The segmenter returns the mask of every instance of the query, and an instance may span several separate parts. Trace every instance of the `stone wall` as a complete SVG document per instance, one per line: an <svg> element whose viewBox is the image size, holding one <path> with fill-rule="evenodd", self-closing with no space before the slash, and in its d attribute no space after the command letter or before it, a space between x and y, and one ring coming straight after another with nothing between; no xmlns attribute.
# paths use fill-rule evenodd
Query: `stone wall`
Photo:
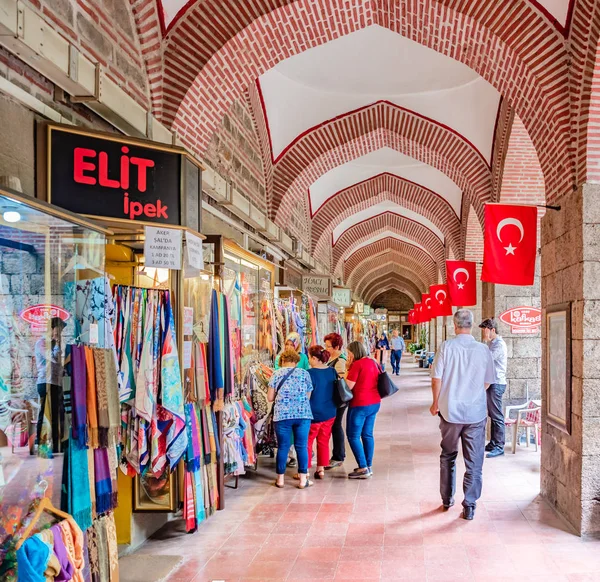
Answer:
<svg viewBox="0 0 600 582"><path fill-rule="evenodd" d="M545 319L546 308L566 302L571 302L572 374L571 432L566 433L548 423L547 414L547 396L542 389L543 414L541 493L582 534L600 534L600 280L600 239L598 228L600 221L600 185L585 184L575 192L558 199L562 210L547 213L542 222L542 238L541 287L544 310L542 333L543 351L547 342ZM545 355L542 360L542 386L546 385L547 363Z"/></svg>

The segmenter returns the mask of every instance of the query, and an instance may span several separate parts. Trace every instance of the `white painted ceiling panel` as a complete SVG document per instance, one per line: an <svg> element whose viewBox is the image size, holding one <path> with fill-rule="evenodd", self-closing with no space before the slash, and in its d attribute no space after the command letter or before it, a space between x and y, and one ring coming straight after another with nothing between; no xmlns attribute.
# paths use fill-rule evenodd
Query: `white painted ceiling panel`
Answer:
<svg viewBox="0 0 600 582"><path fill-rule="evenodd" d="M335 244L346 230L359 223L367 220L385 212L389 212L397 214L421 224L429 229L443 242L444 240L444 234L431 221L419 214L392 202L386 201L369 207L362 211L358 212L342 221L333 231L333 243Z"/></svg>
<svg viewBox="0 0 600 582"><path fill-rule="evenodd" d="M433 191L439 195L447 201L460 218L462 193L459 187L449 178L439 170L394 150L390 148L382 148L337 167L323 175L311 185L309 193L312 212L314 214L328 199L339 191L384 172L392 173Z"/></svg>
<svg viewBox="0 0 600 582"><path fill-rule="evenodd" d="M493 136L500 95L494 88L475 72L461 63L380 26L371 26L286 59L261 76L259 80L265 104L273 151L275 158L302 133L330 119L381 100L386 100L443 124L462 136L474 146L489 163L491 155Z"/></svg>

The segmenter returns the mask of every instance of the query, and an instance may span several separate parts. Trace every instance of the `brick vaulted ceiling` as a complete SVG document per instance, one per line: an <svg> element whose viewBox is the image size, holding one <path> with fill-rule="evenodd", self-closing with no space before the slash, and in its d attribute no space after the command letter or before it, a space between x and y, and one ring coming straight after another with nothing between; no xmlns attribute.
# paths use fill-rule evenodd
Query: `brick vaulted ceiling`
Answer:
<svg viewBox="0 0 600 582"><path fill-rule="evenodd" d="M594 62L600 12L591 0L366 0L155 0L161 20L163 43L162 62L148 67L155 115L178 132L185 144L202 157L219 121L236 98L250 103L262 151L268 216L285 229L299 204L305 214L306 228L299 235L316 256L329 261L333 273L373 294L358 278L371 278L380 257L378 279L412 297L430 284L445 280L444 259L464 257L470 208L481 225L484 203L499 200L501 169L513 117L517 114L537 150L549 202L588 175L587 115L576 103L588 103L591 83L590 60Z"/></svg>

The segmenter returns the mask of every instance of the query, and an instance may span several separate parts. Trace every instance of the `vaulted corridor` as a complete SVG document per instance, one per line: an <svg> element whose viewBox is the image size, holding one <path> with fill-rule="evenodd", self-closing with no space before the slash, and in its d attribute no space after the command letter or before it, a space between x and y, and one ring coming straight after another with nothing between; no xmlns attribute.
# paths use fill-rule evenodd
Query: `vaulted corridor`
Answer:
<svg viewBox="0 0 600 582"><path fill-rule="evenodd" d="M196 535L183 538L175 521L140 549L140 553L183 556L182 565L169 576L169 582L208 582L214 580L365 580L448 581L461 580L488 581L514 580L523 575L528 580L549 580L556 582L597 580L600 567L600 541L583 541L571 533L567 526L539 497L539 456L531 447L519 446L516 453L484 462L484 492L473 523L460 519L462 464L459 457L457 503L447 514L441 511L438 489L439 434L436 420L429 415L430 385L428 374L405 358L399 393L385 402L376 425L376 450L373 479L366 481L349 481L341 469L328 472L326 480L303 492L296 489L289 469L285 489L279 490L271 486L275 472L269 459L261 458L259 471L241 479L238 491L227 489L227 510L204 523ZM347 458L345 470L352 469L353 461Z"/></svg>

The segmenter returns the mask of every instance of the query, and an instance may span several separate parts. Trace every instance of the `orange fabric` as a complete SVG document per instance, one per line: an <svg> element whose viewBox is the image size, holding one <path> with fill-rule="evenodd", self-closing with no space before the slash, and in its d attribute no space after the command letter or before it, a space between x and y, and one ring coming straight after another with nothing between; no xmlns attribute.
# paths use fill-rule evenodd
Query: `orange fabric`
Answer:
<svg viewBox="0 0 600 582"><path fill-rule="evenodd" d="M90 447L95 448L99 447L98 434L98 421L95 370L94 358L92 348L85 346L84 349L86 364L87 403L88 429L88 443Z"/></svg>

